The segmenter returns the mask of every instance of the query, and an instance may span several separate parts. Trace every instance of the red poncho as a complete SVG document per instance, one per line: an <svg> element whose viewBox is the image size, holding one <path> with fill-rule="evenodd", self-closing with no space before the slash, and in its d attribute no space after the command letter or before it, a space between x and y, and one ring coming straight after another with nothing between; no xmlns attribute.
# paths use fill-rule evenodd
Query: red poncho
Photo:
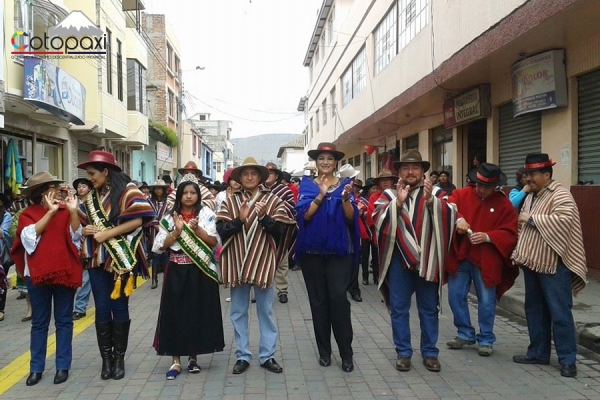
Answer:
<svg viewBox="0 0 600 400"><path fill-rule="evenodd" d="M518 268L513 267L510 257L517 242L517 215L510 201L502 192L495 191L483 201L479 196L474 185L453 191L447 201L456 205L458 210L458 218L463 217L469 225L473 232L485 232L492 242L478 245L472 245L467 235L460 235L456 234L446 262L446 272L452 275L456 274L460 262L464 260L470 261L481 269L483 281L487 287L497 287L496 292L498 299L513 285L518 273Z"/></svg>

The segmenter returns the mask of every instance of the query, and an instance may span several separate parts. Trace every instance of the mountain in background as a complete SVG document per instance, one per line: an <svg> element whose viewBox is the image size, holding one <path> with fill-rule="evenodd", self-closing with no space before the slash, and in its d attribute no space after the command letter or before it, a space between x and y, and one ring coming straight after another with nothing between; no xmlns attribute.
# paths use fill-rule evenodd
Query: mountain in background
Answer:
<svg viewBox="0 0 600 400"><path fill-rule="evenodd" d="M236 166L240 165L246 157L254 157L261 166L271 161L281 167L281 163L277 156L280 147L302 135L298 134L265 134L242 138L230 139L234 146L233 152L234 164Z"/></svg>

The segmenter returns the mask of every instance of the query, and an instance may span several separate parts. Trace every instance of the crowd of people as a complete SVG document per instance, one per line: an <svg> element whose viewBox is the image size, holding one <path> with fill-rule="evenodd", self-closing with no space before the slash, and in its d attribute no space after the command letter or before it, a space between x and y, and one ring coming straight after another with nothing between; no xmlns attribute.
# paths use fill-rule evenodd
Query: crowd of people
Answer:
<svg viewBox="0 0 600 400"><path fill-rule="evenodd" d="M299 182L273 164L260 165L251 157L225 172L223 183L205 181L201 170L191 161L179 170L178 186L172 187L168 175L150 184L132 182L109 152L95 151L77 167L87 172L87 179L77 179L70 189L46 171L31 175L22 191L26 206L18 213L11 213L11 198L0 195L0 252L4 275L13 260L31 305L31 360L27 386L38 384L45 369L46 343L52 308L57 329L56 385L66 381L71 367L73 321L85 317L90 291L95 302L95 325L103 380L123 378L131 319L128 305L138 277L151 277L151 290L159 287L158 274L163 273L161 296L153 345L158 355L172 358L165 379L174 380L182 373L182 357L187 357L186 371L199 374L198 355L222 351L225 345L219 286L230 289L230 316L236 347L233 374L243 374L251 365L249 314L251 304L256 302L259 336L259 365L274 374L284 371L275 356L279 332L273 312L275 299L288 303L288 269L301 269L310 304L319 366L332 365L332 332L338 348L341 370L354 371L351 299L362 302L359 280L362 267L362 285L376 284L389 313L398 371L410 371L412 364L410 309L414 293L420 322L420 355L427 371L441 372L438 343L441 286L446 285L457 334L446 343L452 351L476 344L480 357L493 356L496 301L510 288L521 270L525 277L525 304L530 340L526 355L515 355L513 362L525 364L548 364L553 337L563 377L577 376L575 331L571 297L585 286L587 270L578 209L568 190L552 179L554 162L544 153L530 153L517 173L517 186L506 195L507 178L500 168L477 156L464 188L455 188L447 171L427 173L431 166L416 149L406 150L390 168L363 181L351 165L338 166L344 155L333 143L321 143L307 155L315 161L316 175L304 175ZM477 298L477 330L471 321L467 297L472 284ZM6 284L0 302L0 321L4 316Z"/></svg>

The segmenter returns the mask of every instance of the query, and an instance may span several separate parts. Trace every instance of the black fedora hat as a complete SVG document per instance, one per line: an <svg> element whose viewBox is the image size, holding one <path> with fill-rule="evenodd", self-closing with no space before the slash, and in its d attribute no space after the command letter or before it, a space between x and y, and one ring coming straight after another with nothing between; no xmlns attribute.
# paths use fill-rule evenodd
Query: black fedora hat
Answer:
<svg viewBox="0 0 600 400"><path fill-rule="evenodd" d="M4 208L4 210L7 210L11 208L12 202L10 198L5 193L1 192L0 193L0 201Z"/></svg>
<svg viewBox="0 0 600 400"><path fill-rule="evenodd" d="M490 186L501 186L506 185L507 180L506 176L497 165L489 163L483 163L476 169L474 168L469 172L468 177L472 183L477 183L481 185Z"/></svg>
<svg viewBox="0 0 600 400"><path fill-rule="evenodd" d="M362 190L368 190L373 186L377 184L373 178L369 178L364 182L366 183L362 186Z"/></svg>
<svg viewBox="0 0 600 400"><path fill-rule="evenodd" d="M555 166L556 162L550 159L547 153L531 153L527 154L524 167L522 172L530 172L535 171L540 169Z"/></svg>
<svg viewBox="0 0 600 400"><path fill-rule="evenodd" d="M273 172L277 174L278 175L278 179L280 179L283 177L282 172L277 166L276 164L272 162L269 162L265 165L269 172Z"/></svg>
<svg viewBox="0 0 600 400"><path fill-rule="evenodd" d="M93 188L93 184L87 179L85 178L79 178L75 180L74 179L73 184L72 183L74 189L77 190L77 188L80 183L89 186L87 187L91 189Z"/></svg>
<svg viewBox="0 0 600 400"><path fill-rule="evenodd" d="M338 151L335 144L328 142L320 142L316 149L312 149L307 152L308 156L315 161L319 155L324 152L328 152L332 154L337 161L341 160L345 155L345 153Z"/></svg>

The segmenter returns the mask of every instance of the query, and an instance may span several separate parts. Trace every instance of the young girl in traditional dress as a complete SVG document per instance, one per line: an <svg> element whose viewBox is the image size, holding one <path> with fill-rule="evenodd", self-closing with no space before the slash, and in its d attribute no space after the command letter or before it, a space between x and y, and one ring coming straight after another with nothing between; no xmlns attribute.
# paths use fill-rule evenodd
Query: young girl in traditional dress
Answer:
<svg viewBox="0 0 600 400"><path fill-rule="evenodd" d="M200 367L197 362L197 355L222 351L224 347L223 327L219 294L219 277L212 250L219 243L214 212L202 204L198 179L192 174L186 174L178 186L173 207L163 218L160 223L160 229L154 241L152 251L156 253L169 252L169 263L164 274L164 281L154 345L158 355L168 355L172 357L172 364L166 374L168 381L177 378L181 371L181 356L188 356L187 370L191 373L200 373Z"/></svg>
<svg viewBox="0 0 600 400"><path fill-rule="evenodd" d="M89 159L77 167L87 171L89 180L93 186L80 207L80 217L84 223L83 236L93 236L92 254L84 254L85 245L82 249L81 258L93 257L89 275L95 303L95 319L97 338L102 360L101 379L106 380L112 378L116 380L122 379L125 374L124 358L128 343L128 337L131 323L128 305L129 296L133 291L133 271L135 267L146 271L145 257L142 249L139 245L142 232L142 225L155 218L155 212L145 197L125 172L122 171L112 153L98 150L90 151Z"/></svg>

